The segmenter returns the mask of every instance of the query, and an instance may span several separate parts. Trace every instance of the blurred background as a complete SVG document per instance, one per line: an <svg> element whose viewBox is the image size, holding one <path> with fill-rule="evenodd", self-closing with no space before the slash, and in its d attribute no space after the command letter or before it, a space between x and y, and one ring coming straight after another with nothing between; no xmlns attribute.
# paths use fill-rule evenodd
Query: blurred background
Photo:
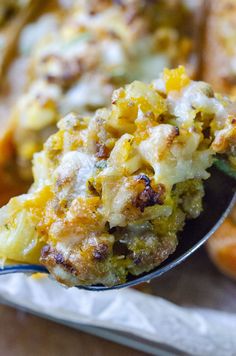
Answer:
<svg viewBox="0 0 236 356"><path fill-rule="evenodd" d="M87 115L99 108L110 104L110 97L113 90L136 79L147 81L157 77L164 67L172 68L183 64L190 76L195 79L208 81L216 91L227 94L234 98L236 92L236 0L73 0L0 0L0 205L5 204L12 196L26 192L32 181L31 161L34 153L39 151L48 136L56 130L56 124L63 115L72 111ZM157 281L139 287L137 292L143 295L155 295L185 308L205 308L230 313L236 313L234 298L236 290L234 279L236 275L236 212L235 210L213 237L208 244L186 262ZM122 352L132 355L140 353L127 348L37 317L2 305L0 323L1 327L0 344L3 355L29 355L33 352L38 355L81 355L117 355ZM159 345L155 345L156 354L164 354ZM9 279L9 289L14 288ZM233 157L231 165L236 165ZM7 297L2 302L7 303Z"/></svg>

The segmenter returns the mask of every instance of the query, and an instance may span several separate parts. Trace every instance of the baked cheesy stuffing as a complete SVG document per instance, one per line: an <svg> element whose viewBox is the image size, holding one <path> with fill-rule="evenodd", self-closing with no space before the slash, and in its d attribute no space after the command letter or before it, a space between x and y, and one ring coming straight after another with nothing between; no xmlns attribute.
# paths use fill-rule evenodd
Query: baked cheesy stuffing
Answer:
<svg viewBox="0 0 236 356"><path fill-rule="evenodd" d="M56 129L56 124L60 118L69 112L75 111L81 114L93 112L97 109L108 105L113 90L136 79L148 81L157 76L164 67L174 67L180 64L185 65L191 75L195 74L197 66L197 56L194 30L196 26L195 13L183 0L164 0L154 1L124 0L120 1L102 0L78 0L71 2L66 8L66 1L62 1L58 9L40 17L37 21L26 26L22 32L19 47L21 55L20 60L27 58L28 62L28 70L25 93L20 97L13 109L11 124L13 126L11 139L15 152L15 165L22 177L31 179L31 161L34 153L41 150L45 141Z"/></svg>
<svg viewBox="0 0 236 356"><path fill-rule="evenodd" d="M5 258L21 262L40 263L46 266L50 272L58 281L69 286L99 284L110 286L125 282L129 274L136 275L153 269L174 252L178 243L178 233L182 230L187 219L197 218L202 210L202 201L204 194L203 181L209 177L207 170L212 164L215 153L234 153L236 134L236 110L228 98L215 94L209 84L190 80L182 66L174 70L165 69L160 78L149 84L137 81L113 92L111 108L98 110L92 117L69 114L58 123L58 132L49 138L42 151L34 155L34 183L27 194L12 199L9 204L0 210L0 255Z"/></svg>

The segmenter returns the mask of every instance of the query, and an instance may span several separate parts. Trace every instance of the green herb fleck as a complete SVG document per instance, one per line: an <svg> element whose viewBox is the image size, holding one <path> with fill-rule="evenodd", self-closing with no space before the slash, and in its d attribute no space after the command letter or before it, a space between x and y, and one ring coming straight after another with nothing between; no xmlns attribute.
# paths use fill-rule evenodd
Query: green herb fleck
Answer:
<svg viewBox="0 0 236 356"><path fill-rule="evenodd" d="M107 161L105 160L100 160L102 161L98 161L95 163L95 167L98 169L105 169L107 166Z"/></svg>
<svg viewBox="0 0 236 356"><path fill-rule="evenodd" d="M9 224L6 224L4 225L5 229L10 230Z"/></svg>

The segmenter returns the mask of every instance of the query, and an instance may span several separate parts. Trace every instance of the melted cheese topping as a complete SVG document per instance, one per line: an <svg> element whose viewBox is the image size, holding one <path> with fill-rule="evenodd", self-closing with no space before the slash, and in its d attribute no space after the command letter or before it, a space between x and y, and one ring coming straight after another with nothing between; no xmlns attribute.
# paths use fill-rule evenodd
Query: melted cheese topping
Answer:
<svg viewBox="0 0 236 356"><path fill-rule="evenodd" d="M232 153L235 149L236 135L235 110L229 100L214 93L206 83L190 81L182 66L174 70L165 70L159 79L150 84L135 82L114 92L111 108L99 110L91 117L86 117L70 114L60 121L58 132L50 137L46 143L42 152L34 156L34 171L35 181L28 195L14 198L9 204L0 211L0 256L25 261L38 262L40 250L43 246L40 260L59 281L68 285L101 283L107 285L112 285L125 282L128 272L136 275L150 270L158 265L174 251L178 242L177 234L183 227L186 219L198 217L202 209L203 181L209 177L207 170L212 164L215 153Z"/></svg>

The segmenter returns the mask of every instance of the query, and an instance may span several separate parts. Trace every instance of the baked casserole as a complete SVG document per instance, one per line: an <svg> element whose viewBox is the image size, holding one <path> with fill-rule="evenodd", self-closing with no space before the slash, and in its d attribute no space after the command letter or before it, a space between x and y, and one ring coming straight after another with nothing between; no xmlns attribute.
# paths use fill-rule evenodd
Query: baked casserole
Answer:
<svg viewBox="0 0 236 356"><path fill-rule="evenodd" d="M97 110L92 116L73 114L66 115L58 124L58 131L47 140L42 151L34 155L34 183L27 194L11 199L8 205L0 209L0 254L2 258L23 262L44 264L58 281L69 286L99 284L111 286L125 282L128 274L137 275L155 268L175 250L178 243L178 233L182 230L187 219L197 218L201 212L204 193L203 181L209 177L208 168L212 165L215 154L234 154L236 135L235 107L228 98L214 93L210 85L190 80L182 66L174 70L165 69L160 78L148 84L138 81L114 91L110 108Z"/></svg>
<svg viewBox="0 0 236 356"><path fill-rule="evenodd" d="M38 20L29 24L21 33L19 44L19 56L18 60L27 59L26 83L24 93L16 100L13 106L9 129L6 133L8 144L12 148L11 156L4 160L6 156L2 153L2 167L11 160L17 172L23 179L31 181L32 177L31 162L34 153L41 150L45 141L56 129L56 124L62 116L72 111L84 114L93 112L98 108L108 105L113 90L134 80L150 81L153 77L157 77L160 71L165 67L174 67L180 64L187 66L188 73L192 76L196 75L198 61L196 36L197 20L196 12L182 0L141 1L133 0L112 1L108 0L91 1L78 0L71 2L61 1L53 10L40 16Z"/></svg>

